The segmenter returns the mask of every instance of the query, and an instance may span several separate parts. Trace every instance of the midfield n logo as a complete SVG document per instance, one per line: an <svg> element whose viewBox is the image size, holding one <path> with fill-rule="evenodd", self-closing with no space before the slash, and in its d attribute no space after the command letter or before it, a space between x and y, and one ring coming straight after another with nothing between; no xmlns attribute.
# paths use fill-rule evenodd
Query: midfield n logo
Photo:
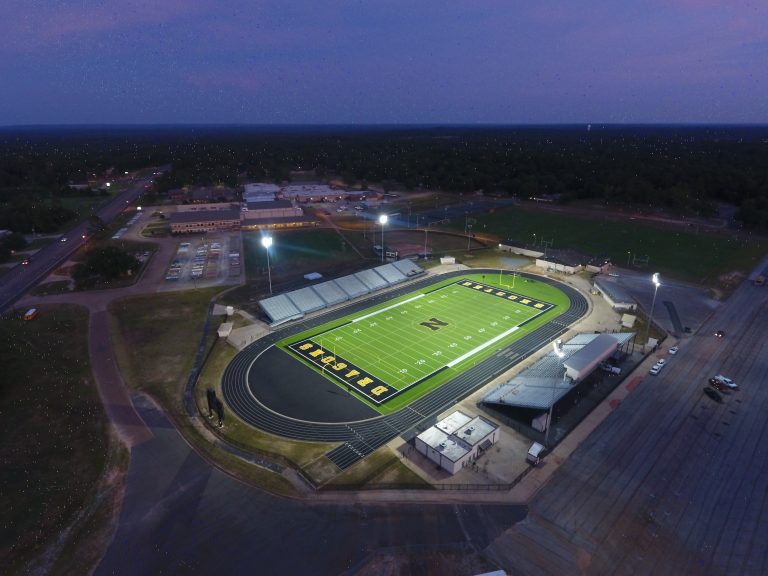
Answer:
<svg viewBox="0 0 768 576"><path fill-rule="evenodd" d="M449 324L433 317L427 321L419 323L420 325L428 328L434 331L438 330L442 327Z"/></svg>

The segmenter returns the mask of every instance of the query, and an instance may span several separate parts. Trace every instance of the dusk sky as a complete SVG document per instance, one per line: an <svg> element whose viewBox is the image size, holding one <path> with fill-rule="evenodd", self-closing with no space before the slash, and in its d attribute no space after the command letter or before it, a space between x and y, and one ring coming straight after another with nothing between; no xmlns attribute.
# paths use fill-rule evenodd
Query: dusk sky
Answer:
<svg viewBox="0 0 768 576"><path fill-rule="evenodd" d="M459 1L393 0L389 1L125 0L80 1L4 0L0 28L0 125L95 123L556 123L586 122L627 123L670 122L701 123L768 123L768 3L764 0L703 0Z"/></svg>

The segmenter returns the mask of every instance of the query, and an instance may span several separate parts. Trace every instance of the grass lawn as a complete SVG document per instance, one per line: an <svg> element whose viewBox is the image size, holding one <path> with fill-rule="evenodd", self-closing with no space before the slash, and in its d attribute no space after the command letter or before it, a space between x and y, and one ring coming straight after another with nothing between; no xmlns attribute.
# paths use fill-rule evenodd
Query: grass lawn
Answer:
<svg viewBox="0 0 768 576"><path fill-rule="evenodd" d="M174 415L182 412L181 400L185 384L192 368L196 351L200 341L210 299L221 289L210 288L127 298L111 303L110 308L114 341L121 372L128 385L137 390L145 391L157 399Z"/></svg>
<svg viewBox="0 0 768 576"><path fill-rule="evenodd" d="M459 278L452 278L282 340L279 345L285 352L308 365L383 414L397 410L495 353L499 349L535 330L568 309L568 299L560 290L547 284L491 274L468 274Z"/></svg>
<svg viewBox="0 0 768 576"><path fill-rule="evenodd" d="M3 373L3 385L0 397L0 434L2 438L0 480L2 527L0 531L0 549L4 558L3 573L13 573L39 552L77 515L93 496L109 453L108 424L91 373L88 355L88 315L84 309L72 305L51 308L43 307L35 321L22 321L21 312L3 317L0 323L0 363Z"/></svg>
<svg viewBox="0 0 768 576"><path fill-rule="evenodd" d="M610 219L530 210L514 207L478 217L476 229L491 234L530 243L536 238L552 242L552 248L572 248L596 255L607 254L616 265L625 265L630 256L649 257L648 268L674 278L704 284L716 284L720 275L733 271L749 271L765 253L766 247L757 240L743 240L725 232L721 234L701 233L665 226L659 226L633 221L615 221Z"/></svg>
<svg viewBox="0 0 768 576"><path fill-rule="evenodd" d="M277 493L294 494L291 484L284 478L267 470L254 466L220 450L202 437L187 417L182 404L183 392L192 367L204 324L209 301L221 288L203 289L128 298L114 303L110 306L113 339L120 368L126 383L134 389L146 392L158 400L187 440L208 458L217 462L229 472L245 480ZM228 357L222 343L217 345L211 355L212 362L202 382L203 388L215 381L217 371L222 370ZM226 429L234 429L235 439L257 450L270 443L255 432L246 442L238 434L247 432L237 425L233 415L229 412L226 416ZM209 339L209 347L217 337L214 322ZM298 451L287 450L290 455L297 455ZM222 356L215 354L219 345Z"/></svg>

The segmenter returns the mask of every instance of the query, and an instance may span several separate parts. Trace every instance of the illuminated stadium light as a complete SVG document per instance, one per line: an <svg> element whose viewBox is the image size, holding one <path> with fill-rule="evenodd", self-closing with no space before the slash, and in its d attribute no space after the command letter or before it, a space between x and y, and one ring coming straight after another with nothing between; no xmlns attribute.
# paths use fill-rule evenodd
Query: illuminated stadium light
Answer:
<svg viewBox="0 0 768 576"><path fill-rule="evenodd" d="M269 284L269 288L270 296L272 293L271 272L270 265L270 261L269 250L273 243L273 238L268 235L261 238L261 242L266 250L267 256L268 280Z"/></svg>
<svg viewBox="0 0 768 576"><path fill-rule="evenodd" d="M384 227L388 221L388 216L385 214L381 214L378 219L378 221L381 226L381 262L384 263L385 250L384 241Z"/></svg>

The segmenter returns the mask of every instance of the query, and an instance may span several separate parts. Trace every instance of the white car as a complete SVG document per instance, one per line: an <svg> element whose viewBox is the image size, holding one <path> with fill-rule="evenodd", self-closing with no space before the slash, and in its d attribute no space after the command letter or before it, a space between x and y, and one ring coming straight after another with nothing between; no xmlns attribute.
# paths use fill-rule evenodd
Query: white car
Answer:
<svg viewBox="0 0 768 576"><path fill-rule="evenodd" d="M67 238L65 237L61 237L60 240L60 242L64 243L67 242Z"/></svg>
<svg viewBox="0 0 768 576"><path fill-rule="evenodd" d="M676 346L669 349L668 352L670 355L674 355L678 353L679 348Z"/></svg>
<svg viewBox="0 0 768 576"><path fill-rule="evenodd" d="M716 375L714 378L718 381L732 389L736 389L739 387L738 386L733 380L722 375Z"/></svg>
<svg viewBox="0 0 768 576"><path fill-rule="evenodd" d="M652 375L656 375L660 372L662 367L657 364L656 364L649 370L649 374Z"/></svg>
<svg viewBox="0 0 768 576"><path fill-rule="evenodd" d="M663 367L665 364L666 366L666 359L662 359L664 358L660 359L659 359L656 364L661 367Z"/></svg>

